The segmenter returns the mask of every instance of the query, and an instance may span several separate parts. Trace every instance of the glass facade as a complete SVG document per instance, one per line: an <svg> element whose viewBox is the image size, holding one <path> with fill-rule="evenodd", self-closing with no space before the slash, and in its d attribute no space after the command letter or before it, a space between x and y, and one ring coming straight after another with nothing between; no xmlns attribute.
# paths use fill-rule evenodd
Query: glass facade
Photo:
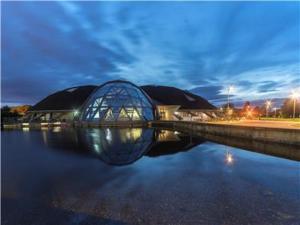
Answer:
<svg viewBox="0 0 300 225"><path fill-rule="evenodd" d="M150 101L140 89L134 85L128 82L116 81L104 84L93 93L83 108L81 118L83 121L100 122L132 121L145 121L154 120L153 107Z"/></svg>

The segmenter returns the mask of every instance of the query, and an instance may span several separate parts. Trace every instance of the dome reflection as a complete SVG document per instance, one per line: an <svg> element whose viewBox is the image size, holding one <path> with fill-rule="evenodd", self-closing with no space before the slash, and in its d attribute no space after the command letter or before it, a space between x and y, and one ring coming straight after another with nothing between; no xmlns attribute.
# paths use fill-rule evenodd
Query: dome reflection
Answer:
<svg viewBox="0 0 300 225"><path fill-rule="evenodd" d="M56 150L63 150L64 152L75 153L88 156L86 157L97 157L107 164L114 165L127 165L133 163L144 155L151 157L155 157L168 154L172 154L183 151L186 151L205 141L200 138L193 138L187 135L177 131L166 130L162 130L151 128L95 128L93 129L75 129L55 131L43 131L43 139L45 144Z"/></svg>
<svg viewBox="0 0 300 225"><path fill-rule="evenodd" d="M119 129L115 128L106 128L104 129L93 129L86 133L86 139L87 147L88 145L96 156L100 157L100 159L109 164L118 165L124 165L129 164L135 161L144 155L145 152L147 152L153 141L154 135L154 129L130 128L123 128Z"/></svg>

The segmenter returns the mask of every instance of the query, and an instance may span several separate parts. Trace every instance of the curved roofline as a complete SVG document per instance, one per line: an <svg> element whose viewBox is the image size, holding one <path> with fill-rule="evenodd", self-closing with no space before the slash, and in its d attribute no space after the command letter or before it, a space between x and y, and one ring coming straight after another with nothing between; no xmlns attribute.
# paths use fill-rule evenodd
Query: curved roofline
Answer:
<svg viewBox="0 0 300 225"><path fill-rule="evenodd" d="M152 98L150 98L148 94L139 86L127 80L123 80L117 79L119 80L114 80L108 81L95 88L84 102L81 106L80 109L80 114L83 114L82 113L82 109L87 103L93 95L95 93L100 89L106 85L112 83L127 83L135 87L140 91L143 93L143 94L147 99L150 104L151 104L154 118L156 118L155 113L155 104L153 102ZM80 115L81 118L82 115Z"/></svg>
<svg viewBox="0 0 300 225"><path fill-rule="evenodd" d="M28 112L47 111L62 111L60 110L66 111L73 110L79 108L81 108L82 104L83 103L80 103L85 101L80 101L76 108L68 109L70 108L58 109L48 109L49 107L46 106L47 109L44 109L45 107L45 105L43 105L42 109L40 109L40 105L37 110L36 108L39 104L45 104L45 101L47 101L48 106L50 101L50 105L53 105L53 103L52 99L59 95L64 95L67 93L73 94L71 93L79 90L80 92L85 91L82 89L88 89L86 88L94 89L98 87L99 86L90 84L88 85L81 85L69 87L62 90L59 90L54 92L43 98L32 106L30 110ZM67 91L71 89L74 89L74 91ZM60 108L59 106L58 108Z"/></svg>

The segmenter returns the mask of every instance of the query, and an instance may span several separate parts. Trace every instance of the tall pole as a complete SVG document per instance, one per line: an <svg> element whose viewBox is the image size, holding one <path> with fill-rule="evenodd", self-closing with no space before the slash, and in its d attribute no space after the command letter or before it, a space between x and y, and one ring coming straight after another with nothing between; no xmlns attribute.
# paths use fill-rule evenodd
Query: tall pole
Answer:
<svg viewBox="0 0 300 225"><path fill-rule="evenodd" d="M230 87L228 89L228 93L227 104L227 108L229 111L229 99Z"/></svg>
<svg viewBox="0 0 300 225"><path fill-rule="evenodd" d="M296 102L296 98L294 98L293 111L293 118L295 118L295 114Z"/></svg>
<svg viewBox="0 0 300 225"><path fill-rule="evenodd" d="M266 101L265 105L266 103L266 117L268 117L268 112L271 105L271 101L267 100L269 101Z"/></svg>

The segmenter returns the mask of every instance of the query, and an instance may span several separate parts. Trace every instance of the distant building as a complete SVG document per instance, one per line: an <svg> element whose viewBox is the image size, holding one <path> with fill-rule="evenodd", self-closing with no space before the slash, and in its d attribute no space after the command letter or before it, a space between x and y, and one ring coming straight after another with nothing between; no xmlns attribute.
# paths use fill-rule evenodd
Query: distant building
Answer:
<svg viewBox="0 0 300 225"><path fill-rule="evenodd" d="M177 88L165 86L157 86L149 85L140 87L128 81L114 80L105 83L99 86L85 86L73 87L57 92L46 97L31 108L24 117L24 121L31 122L70 122L75 120L85 123L103 124L108 123L129 123L142 122L156 120L189 120L198 121L209 120L220 116L218 110L204 98L186 91Z"/></svg>

